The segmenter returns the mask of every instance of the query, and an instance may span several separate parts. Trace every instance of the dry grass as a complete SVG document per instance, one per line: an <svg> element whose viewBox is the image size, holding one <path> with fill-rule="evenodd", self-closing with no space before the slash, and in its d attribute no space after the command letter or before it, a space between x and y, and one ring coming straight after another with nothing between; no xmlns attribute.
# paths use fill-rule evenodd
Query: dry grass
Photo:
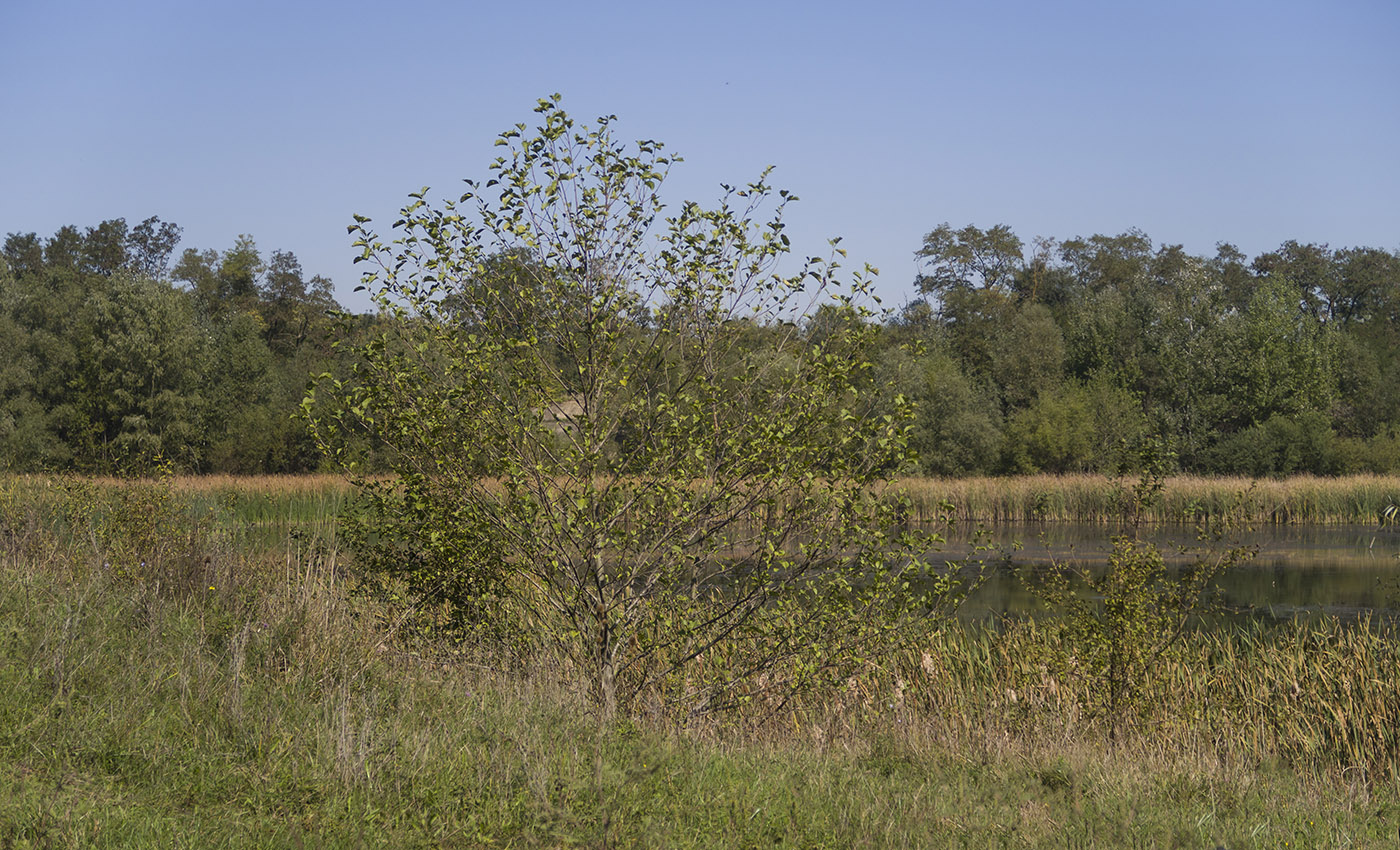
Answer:
<svg viewBox="0 0 1400 850"><path fill-rule="evenodd" d="M1303 476L1284 479L1209 478L1194 476L1178 476L1167 479L1163 497L1144 519L1155 522L1192 523L1240 509L1244 521L1257 524L1377 524L1386 506L1400 503L1400 476L1357 475L1334 478ZM1000 478L934 479L902 479L896 484L910 496L917 520L932 521L940 517L940 503L950 503L957 520L988 523L1052 521L1095 523L1122 520L1130 505L1130 482L1118 482L1095 475L1038 475Z"/></svg>
<svg viewBox="0 0 1400 850"><path fill-rule="evenodd" d="M1143 519L1166 523L1193 523L1236 510L1244 521L1255 524L1377 524L1386 506L1400 503L1400 476L1365 475L1331 478L1300 476L1284 479L1213 478L1194 476L1169 477L1162 500ZM1116 481L1095 474L945 479L904 478L892 485L910 497L913 521L932 522L945 518L944 503L952 504L952 519L988 523L1054 521L1089 523L1115 522L1124 518L1130 504L1131 481ZM234 505L253 514L239 519L263 522L290 517L299 522L334 516L354 491L342 476L326 474L299 476L177 476L168 480L174 490L206 505ZM33 492L64 479L36 475L10 475L0 481ZM110 478L86 478L88 482L105 489L130 483Z"/></svg>
<svg viewBox="0 0 1400 850"><path fill-rule="evenodd" d="M877 714L969 754L991 749L1039 758L1105 748L1149 766L1240 766L1275 760L1318 780L1392 785L1400 781L1400 633L1394 623L1371 618L1351 623L1330 619L1265 626L1259 622L1225 625L1186 635L1179 650L1154 666L1151 681L1137 683L1149 697L1122 724L1094 712L1088 683L1075 674L1074 651L1055 626L1026 621L998 628L960 624L933 633L921 647L872 666L865 676L850 681L845 697L805 709L807 718L822 718L830 730L859 728L859 718ZM1119 734L1110 747L1110 729L1117 724Z"/></svg>

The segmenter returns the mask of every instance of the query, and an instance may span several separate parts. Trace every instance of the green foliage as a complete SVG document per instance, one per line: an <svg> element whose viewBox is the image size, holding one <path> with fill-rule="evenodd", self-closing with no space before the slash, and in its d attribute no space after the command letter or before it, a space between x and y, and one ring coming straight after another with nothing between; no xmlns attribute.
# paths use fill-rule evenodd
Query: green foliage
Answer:
<svg viewBox="0 0 1400 850"><path fill-rule="evenodd" d="M790 249L781 216L792 196L759 181L726 191L715 209L688 202L664 219L658 190L675 160L657 142L619 143L609 116L582 128L559 107L557 97L540 102L534 135L521 124L498 139L506 153L458 200L435 205L420 191L400 213L393 242L383 242L363 216L349 229L373 270L364 277L388 323L364 343L342 343L353 363L348 378L322 377L304 405L325 450L357 477L362 493L360 519L349 528L365 562L409 607L406 616L435 616L470 640L504 636L507 645L548 645L579 671L605 716L618 708L697 713L765 700L776 706L792 691L838 682L874 650L899 637L906 622L952 596L954 581L927 566L928 537L899 529L900 503L882 489L881 475L904 462L911 405L895 395L890 413L880 411L881 392L856 392L872 382L867 276L859 274L803 334L799 322L813 297L833 297L838 263L813 257L790 275L779 270ZM366 477L355 437L381 452L396 475L391 482Z"/></svg>
<svg viewBox="0 0 1400 850"><path fill-rule="evenodd" d="M918 276L917 285L921 292L941 297L954 290L975 288L1006 289L1023 265L1021 240L1005 225L997 225L985 231L971 224L955 231L945 222L926 235L922 246L916 253L926 268Z"/></svg>
<svg viewBox="0 0 1400 850"><path fill-rule="evenodd" d="M947 476L965 475L992 467L1001 444L1001 420L994 392L968 378L953 357L940 351L922 353L895 350L887 352L881 364L881 382L906 394L916 407L908 444L917 461L917 471L924 475Z"/></svg>
<svg viewBox="0 0 1400 850"><path fill-rule="evenodd" d="M1319 474L1336 474L1343 462L1338 453L1337 444L1326 415L1315 410L1290 416L1276 414L1264 422L1224 438L1206 456L1205 466L1208 471L1233 472L1259 477L1282 477L1303 472ZM1363 451L1362 457L1370 456L1374 468L1374 460L1385 456ZM1367 464L1358 457L1356 463Z"/></svg>
<svg viewBox="0 0 1400 850"><path fill-rule="evenodd" d="M1049 309L1042 304L1024 304L1000 327L993 346L990 361L991 376L1001 390L1005 408L1009 412L1023 409L1031 404L1042 391L1051 390L1064 382L1064 338Z"/></svg>
<svg viewBox="0 0 1400 850"><path fill-rule="evenodd" d="M1087 383L1070 382L1041 392L1031 406L1011 419L1006 428L1004 468L1015 473L1045 472L1062 473L1090 471L1108 473L1116 470L1124 458L1124 446L1137 444L1147 433L1147 423L1138 400L1125 390L1101 377Z"/></svg>
<svg viewBox="0 0 1400 850"><path fill-rule="evenodd" d="M195 323L191 304L177 291L158 282L140 278L116 278L105 291L92 294L85 304L91 320L91 338L79 341L81 367L76 379L76 405L89 429L90 453L97 458L96 468L143 473L161 458L169 457L188 469L198 464L202 433L200 388L206 373L206 342Z"/></svg>
<svg viewBox="0 0 1400 850"><path fill-rule="evenodd" d="M1041 577L1034 588L1045 604L1062 615L1053 624L1063 641L1051 660L1059 675L1080 680L1087 713L1108 719L1115 737L1120 724L1133 719L1160 697L1164 681L1157 673L1164 663L1177 660L1184 646L1183 633L1192 619L1209 611L1216 579L1226 570L1254 556L1254 549L1209 550L1179 572L1171 571L1158 547L1138 537L1139 522L1162 497L1166 475L1175 460L1159 440L1148 438L1139 445L1140 478L1125 495L1132 532L1115 537L1107 567L1100 575L1084 567L1056 568ZM1219 541L1228 530L1228 514L1201 531Z"/></svg>
<svg viewBox="0 0 1400 850"><path fill-rule="evenodd" d="M1339 473L1346 474L1364 473L1381 474L1400 469L1400 434L1390 430L1365 440L1354 438L1338 438L1333 445L1335 460Z"/></svg>
<svg viewBox="0 0 1400 850"><path fill-rule="evenodd" d="M1325 446L1327 430L1348 440L1347 457L1358 457L1356 447L1394 430L1400 419L1400 375L1396 327L1400 254L1372 248L1332 249L1290 242L1249 262L1234 246L1221 242L1214 257L1191 256L1179 245L1157 246L1141 231L1057 240L1037 238L1032 258L1023 259L1020 240L1004 228L954 230L945 223L927 235L917 254L924 264L914 283L924 298L890 321L895 337L941 341L968 377L996 388L1007 424L1000 462L985 463L975 471L1074 470L1104 465L1084 457L1094 439L1076 408L1074 383L1106 382L1132 396L1154 432L1171 436L1186 470L1222 473L1299 471L1326 475L1347 467ZM1285 438L1294 447L1271 453L1265 439ZM1375 468L1386 455L1364 452L1366 468Z"/></svg>
<svg viewBox="0 0 1400 850"><path fill-rule="evenodd" d="M1347 331L1335 334L1336 350L1336 400L1331 417L1338 435L1348 437L1367 437L1385 429L1386 423L1396 420L1394 394L1395 378L1389 375L1388 361L1396 355L1389 344L1375 345L1367 334Z"/></svg>
<svg viewBox="0 0 1400 850"><path fill-rule="evenodd" d="M731 316L737 343L721 368L740 369L739 354L777 376L788 369L795 350L870 326L868 358L893 385L881 390L872 374L855 380L859 394L880 393L885 414L895 412L895 396L918 401L912 439L925 472L954 475L1111 467L1092 446L1117 444L1117 434L1102 440L1082 416L1083 386L1110 387L1132 398L1152 431L1170 436L1186 472L1268 475L1400 470L1387 442L1400 424L1400 252L1369 247L1334 248L1291 240L1250 260L1226 242L1211 256L1193 256L1180 245L1156 245L1141 231L1066 239L1035 238L1030 251L1006 226L953 228L945 223L927 234L919 249L918 299L876 326L876 318L830 301L781 316ZM9 233L0 252L0 467L18 471L135 472L159 455L189 471L250 473L312 471L322 459L304 427L291 422L310 374L349 375L348 349L330 350L332 283L306 273L290 251L265 252L246 234L224 250L186 248L171 265L181 228L152 217L131 228L124 219L60 228L50 236ZM455 283L469 298L443 290L438 310L474 333L484 304L522 340L530 327L566 326L590 310L587 302L539 284L550 276L529 241L512 231L484 249ZM676 305L662 299L616 306L639 335L676 324ZM532 342L560 373L576 374L580 364L548 332ZM389 311L346 318L345 332L357 336L404 317ZM613 445L621 454L644 437L643 421L623 418ZM1129 437L1139 429L1118 399L1105 396ZM382 445L367 456L387 470Z"/></svg>
<svg viewBox="0 0 1400 850"><path fill-rule="evenodd" d="M64 227L46 241L33 234L10 234L3 247L4 274L0 276L0 468L28 471L81 471L126 474L148 472L160 458L188 471L287 471L312 469L318 460L304 428L291 424L308 376L332 365L323 343L324 314L333 304L327 279L303 280L300 265L290 252L274 252L271 263L264 264L251 238L243 237L228 253L185 251L173 274L191 288L179 289L166 275L170 254L179 240L180 228L152 217L131 229L119 218L88 228Z"/></svg>
<svg viewBox="0 0 1400 850"><path fill-rule="evenodd" d="M1132 229L1121 234L1113 236L1098 234L1066 240L1059 244L1060 257L1082 289L1092 293L1109 289L1128 290L1146 277L1151 263L1153 242L1142 230Z"/></svg>
<svg viewBox="0 0 1400 850"><path fill-rule="evenodd" d="M1237 420L1253 424L1266 421L1276 414L1295 415L1312 411L1327 412L1333 399L1334 348L1330 331L1310 320L1300 311L1293 284L1283 279L1269 278L1257 289L1246 312L1222 322L1223 365L1231 379Z"/></svg>

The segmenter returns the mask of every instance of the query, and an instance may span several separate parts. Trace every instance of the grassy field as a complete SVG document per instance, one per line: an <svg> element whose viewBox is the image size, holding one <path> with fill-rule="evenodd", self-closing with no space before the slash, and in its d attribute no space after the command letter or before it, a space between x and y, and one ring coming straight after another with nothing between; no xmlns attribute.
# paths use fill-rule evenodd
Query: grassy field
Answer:
<svg viewBox="0 0 1400 850"><path fill-rule="evenodd" d="M676 729L625 721L600 731L584 704L547 669L513 674L401 655L386 647L331 585L333 564L321 558L291 584L270 583L254 600L237 586L164 598L152 590L13 568L4 574L0 621L7 647L0 682L0 845L38 847L522 846L791 847L1391 847L1400 812L1394 783L1325 749L1300 760L1244 737L1220 746L1202 727L1138 733L1111 745L1064 706L1034 705L1025 718L993 667L977 672L986 654L1003 652L981 634L929 649L954 662L938 669L944 693L910 682L899 700L877 677L855 685L844 703L755 724Z"/></svg>
<svg viewBox="0 0 1400 850"><path fill-rule="evenodd" d="M1094 706L1091 683L1052 664L1064 651L1064 634L1029 622L931 627L919 644L874 660L838 692L785 707L682 723L633 717L600 725L572 683L578 677L548 656L509 670L448 645L404 641L371 601L347 593L346 565L331 536L305 529L273 546L253 546L227 514L212 522L208 513L245 482L191 484L110 487L11 481L0 489L0 805L0 847L592 847L1394 847L1400 822L1400 649L1393 626L1377 621L1244 626L1190 634L1144 686L1142 710L1111 724ZM334 484L293 481L265 498L317 502Z"/></svg>

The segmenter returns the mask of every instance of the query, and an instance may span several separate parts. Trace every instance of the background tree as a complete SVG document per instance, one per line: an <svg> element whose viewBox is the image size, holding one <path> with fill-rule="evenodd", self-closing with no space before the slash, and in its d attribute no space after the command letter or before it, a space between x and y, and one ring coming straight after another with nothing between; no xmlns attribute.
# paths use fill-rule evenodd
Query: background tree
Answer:
<svg viewBox="0 0 1400 850"><path fill-rule="evenodd" d="M269 347L280 357L286 358L309 341L318 328L324 325L323 319L335 306L330 279L317 275L305 281L301 264L292 252L279 250L272 253L265 270L263 282L260 287L261 299L259 308L265 327L264 335Z"/></svg>
<svg viewBox="0 0 1400 850"><path fill-rule="evenodd" d="M319 460L304 428L292 420L311 374L325 370L331 360L324 333L333 303L330 282L317 276L306 282L294 254L278 251L265 267L251 238L243 237L229 252L186 250L175 274L190 287L182 290L166 275L170 256L179 240L180 228L152 216L133 229L117 218L89 227L64 226L46 241L35 234L9 234L0 253L7 273L0 280L0 465L13 470L79 470L108 473L140 469L158 458L186 471L288 472L314 469Z"/></svg>
<svg viewBox="0 0 1400 850"><path fill-rule="evenodd" d="M203 434L201 386L205 376L206 339L194 323L193 306L182 294L167 285L144 278L125 276L87 300L92 332L79 346L81 365L74 380L75 400L90 432L94 467L105 470L145 471L164 459L185 468L197 468L201 462Z"/></svg>
<svg viewBox="0 0 1400 850"><path fill-rule="evenodd" d="M954 289L989 289L1008 290L1023 264L1023 247L1020 239L1005 225L997 225L985 231L971 224L955 231L945 222L926 235L922 246L916 253L923 267L916 282L920 291L940 298Z"/></svg>
<svg viewBox="0 0 1400 850"><path fill-rule="evenodd" d="M1124 290L1145 276L1151 263L1153 242L1143 231L1133 229L1114 236L1098 234L1088 237L1079 237L1061 242L1059 246L1060 257L1077 283L1076 290L1093 292L1108 289Z"/></svg>
<svg viewBox="0 0 1400 850"><path fill-rule="evenodd" d="M128 237L128 260L131 270L138 275L157 280L166 279L170 255L180 241L182 229L173 223L161 222L159 218L154 216L146 219L132 229Z"/></svg>
<svg viewBox="0 0 1400 850"><path fill-rule="evenodd" d="M968 379L957 359L938 346L926 351L913 351L903 348L886 349L880 363L881 382L889 392L904 394L914 405L915 411L908 442L915 461L906 471L933 476L958 476L986 472L996 466L1002 439L1000 406L993 386Z"/></svg>
<svg viewBox="0 0 1400 850"><path fill-rule="evenodd" d="M1008 317L1007 321L998 328L993 338L990 367L992 377L1000 389L1006 414L1025 408L1043 391L1056 387L1064 381L1064 337L1048 308L1040 304L1024 304Z"/></svg>

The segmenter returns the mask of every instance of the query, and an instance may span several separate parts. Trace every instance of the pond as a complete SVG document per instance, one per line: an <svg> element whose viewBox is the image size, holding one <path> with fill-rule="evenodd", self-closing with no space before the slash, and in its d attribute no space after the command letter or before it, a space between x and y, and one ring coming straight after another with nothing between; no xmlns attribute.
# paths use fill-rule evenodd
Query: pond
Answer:
<svg viewBox="0 0 1400 850"><path fill-rule="evenodd" d="M1234 536L1238 545L1258 546L1258 556L1220 577L1221 601L1229 610L1261 616L1283 618L1329 614L1346 617L1369 611L1400 614L1400 534L1370 526L1273 526ZM1111 537L1124 531L1095 524L1049 523L1041 524L1001 524L987 529L998 550L984 553L990 567L988 581L964 605L960 615L973 620L999 614L1035 612L1040 607L1026 580L1036 571L1054 564L1087 566L1090 570L1105 568L1112 546ZM1185 566L1199 557L1200 547L1192 528L1181 526L1146 526L1140 537L1158 545L1169 564ZM949 540L939 557L958 558L968 554L966 539L974 529L960 527L945 535ZM1182 547L1196 547L1196 555L1181 552Z"/></svg>
<svg viewBox="0 0 1400 850"><path fill-rule="evenodd" d="M1328 614L1347 617L1373 610L1400 617L1400 532L1378 530L1375 526L1295 525L1269 526L1236 536L1228 545L1258 546L1258 556L1220 577L1221 601L1229 610L1252 616L1287 618ZM988 564L988 579L958 612L963 619L980 620L1003 614L1033 613L1044 610L1027 584L1036 571L1056 565L1103 569L1107 563L1114 536L1127 530L1103 524L1051 523L1003 523L986 527L995 550L982 553ZM318 545L333 545L335 526L325 523L246 524L241 531L245 544L294 557ZM1143 527L1142 538L1157 545L1170 565L1185 566L1199 556L1201 547L1191 526L1149 525ZM966 558L975 527L959 526L942 534L948 541L932 558L952 560ZM1193 547L1197 554L1182 553L1182 549Z"/></svg>

